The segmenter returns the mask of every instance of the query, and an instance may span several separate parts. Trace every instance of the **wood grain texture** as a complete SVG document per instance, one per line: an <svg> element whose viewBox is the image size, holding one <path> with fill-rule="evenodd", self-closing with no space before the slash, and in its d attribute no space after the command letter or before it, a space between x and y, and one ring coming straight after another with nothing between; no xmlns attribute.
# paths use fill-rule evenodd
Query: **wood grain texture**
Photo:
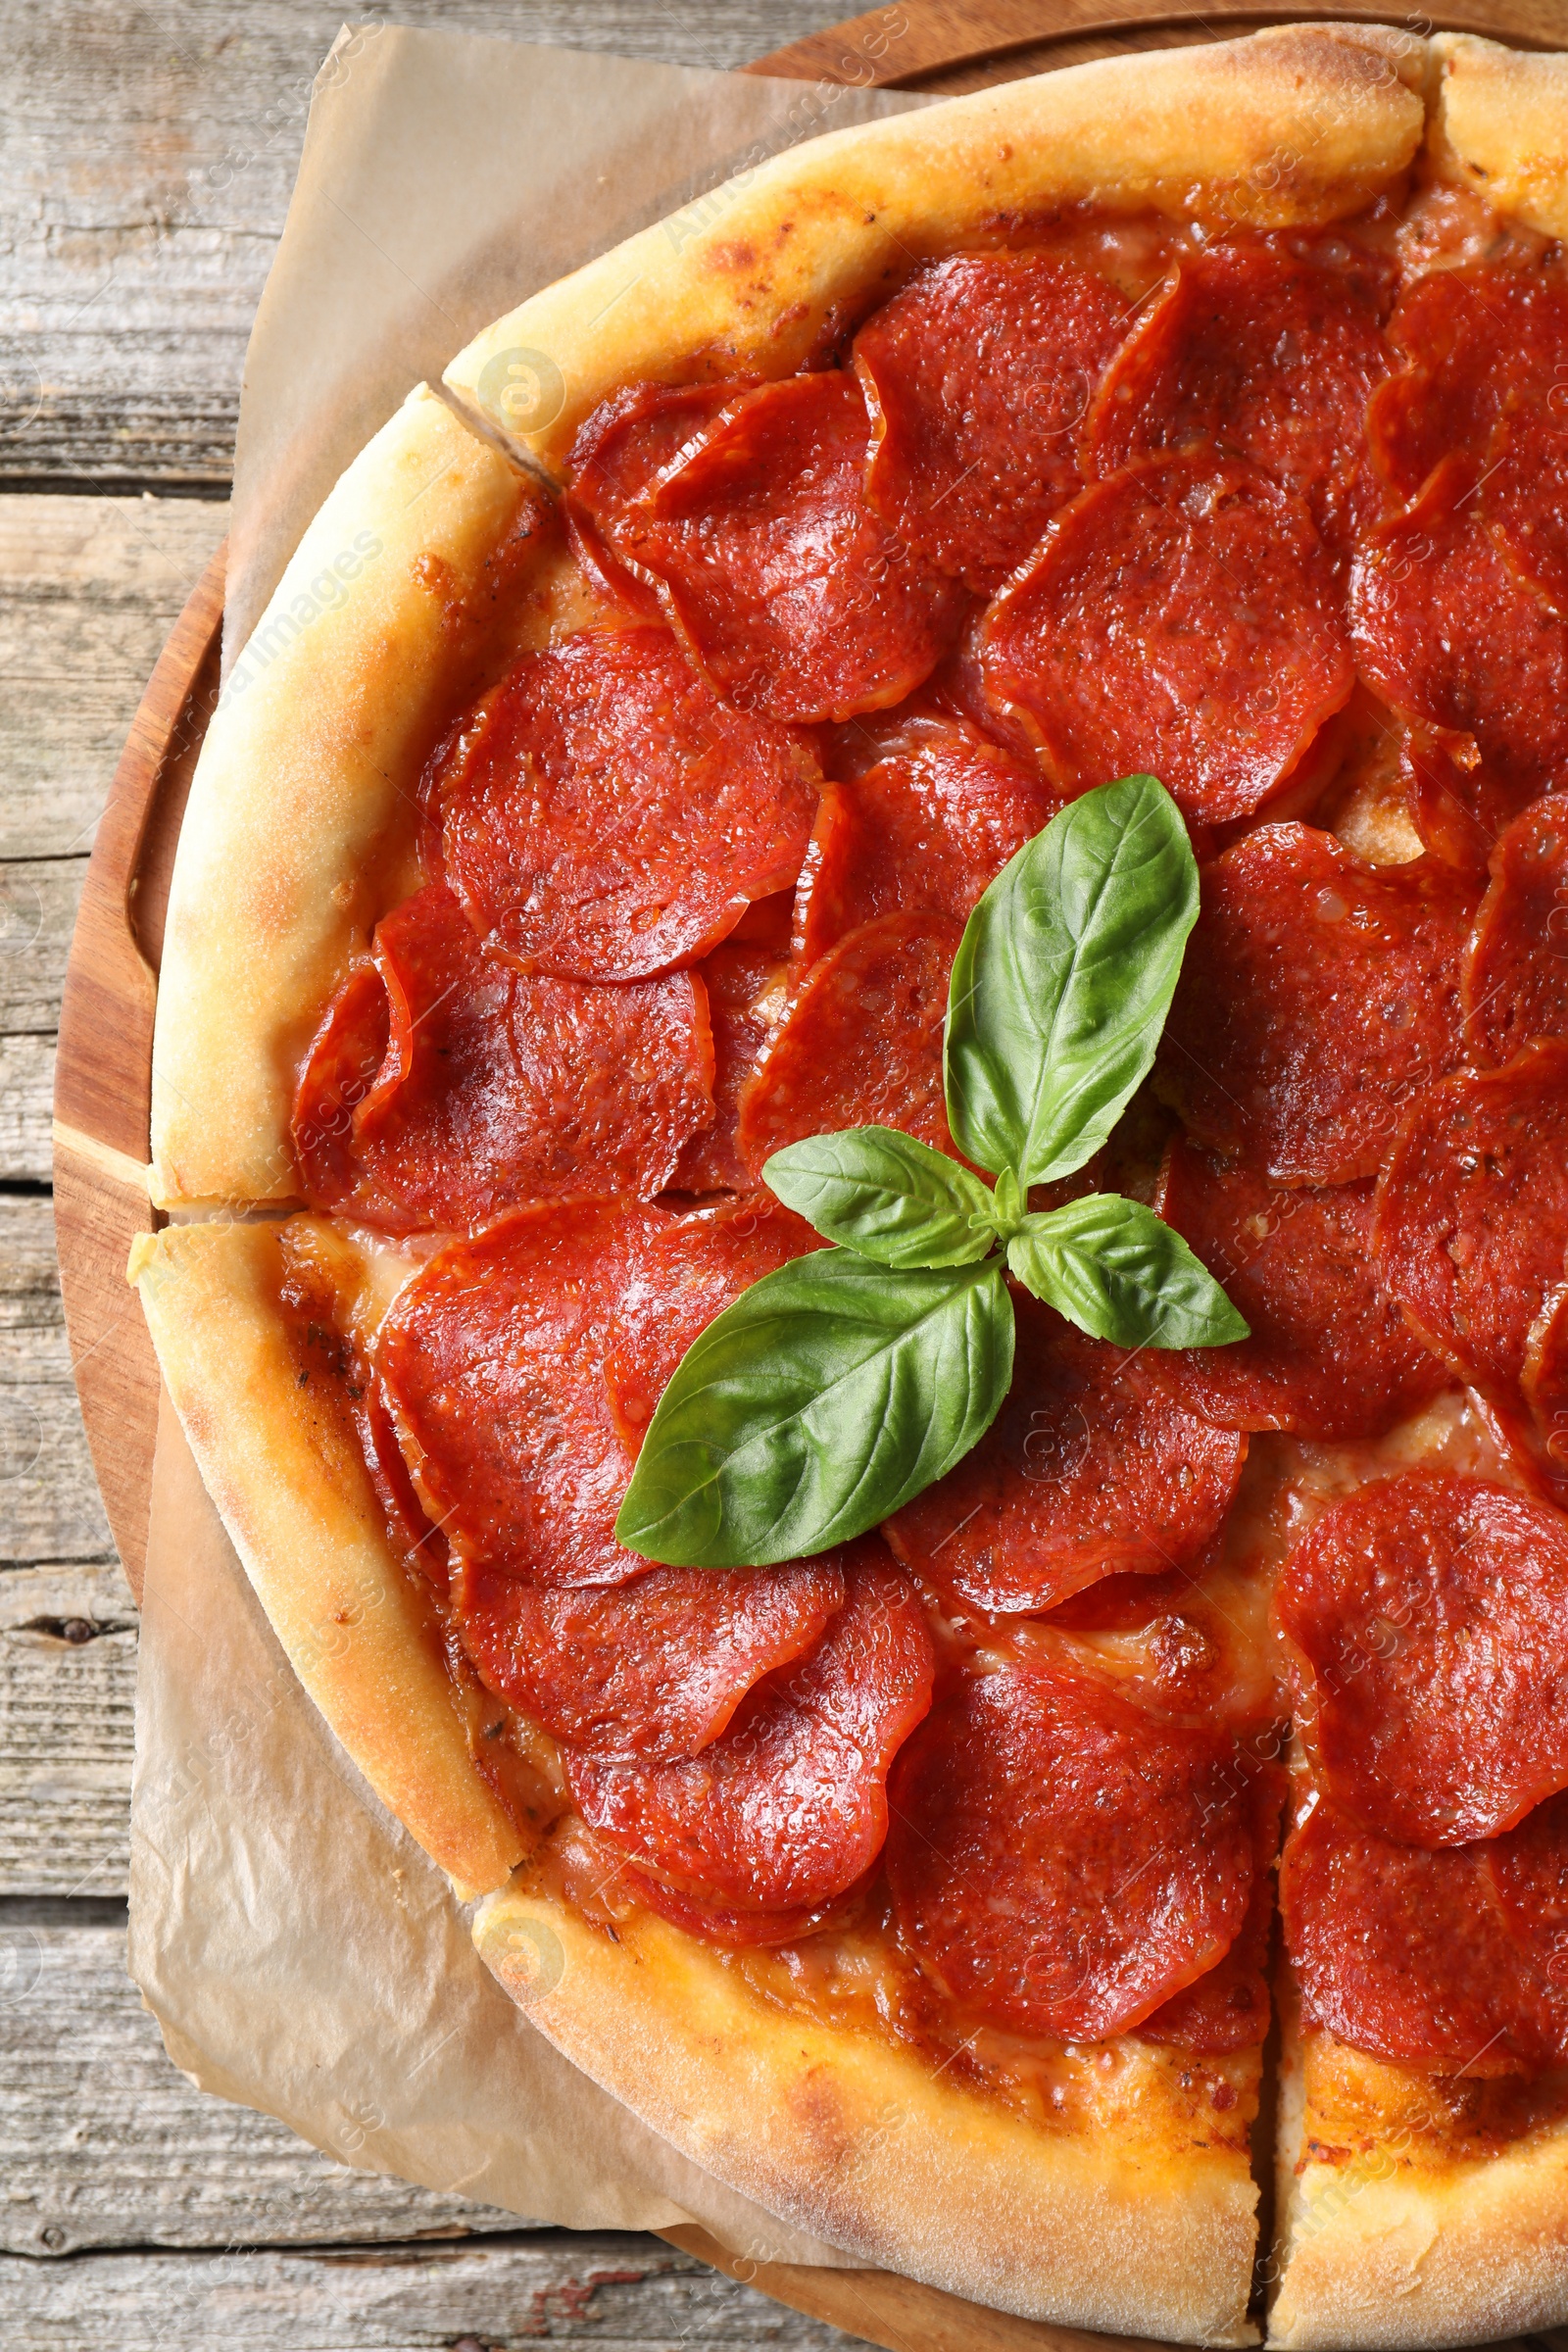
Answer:
<svg viewBox="0 0 1568 2352"><path fill-rule="evenodd" d="M77 1405L62 1309L50 1200L0 1196L0 1565L56 1560L95 1560L109 1554L112 1544Z"/></svg>
<svg viewBox="0 0 1568 2352"><path fill-rule="evenodd" d="M783 46L758 59L747 71L797 77L845 79L858 84L950 92L1133 49L1223 39L1305 16L1349 22L1403 22L1423 31L1442 29L1477 32L1541 48L1561 47L1566 33L1560 0L1445 0L1418 20L1365 6L1362 0L1318 0L1309 8L1298 0L1208 0L1200 8L1175 0L897 0Z"/></svg>
<svg viewBox="0 0 1568 2352"><path fill-rule="evenodd" d="M128 1873L128 1804L133 1744L136 1611L117 1563L48 1563L0 1576L0 1894L123 1896Z"/></svg>
<svg viewBox="0 0 1568 2352"><path fill-rule="evenodd" d="M84 858L89 851L126 733L166 637L226 528L226 504L196 500L25 494L0 497L0 860ZM7 986L4 955L0 953L0 997Z"/></svg>
<svg viewBox="0 0 1568 2352"><path fill-rule="evenodd" d="M229 2352L269 2352L285 2343L307 2352L425 2352L426 2347L451 2347L453 2352L519 2352L543 2342L705 2352L829 2352L846 2341L836 2330L790 2312L685 2256L640 2236L543 2234L455 2246L391 2244L354 2251L222 2253L201 2256L125 2255L50 2267L0 2263L0 2328L24 2320L27 2352L205 2352L219 2342Z"/></svg>

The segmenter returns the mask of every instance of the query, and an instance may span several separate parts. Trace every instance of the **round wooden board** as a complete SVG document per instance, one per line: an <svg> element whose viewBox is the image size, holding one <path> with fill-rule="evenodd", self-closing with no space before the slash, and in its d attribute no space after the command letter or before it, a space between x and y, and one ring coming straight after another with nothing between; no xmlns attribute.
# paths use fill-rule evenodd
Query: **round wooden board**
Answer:
<svg viewBox="0 0 1568 2352"><path fill-rule="evenodd" d="M87 874L68 964L59 1034L54 1131L55 1214L63 1298L74 1375L93 1459L121 1560L140 1600L159 1394L158 1365L123 1269L133 1237L159 1222L147 1196L153 1012L173 855L197 754L218 694L224 563L220 546L188 601L156 665L117 768ZM784 77L950 93L1137 48L1200 43L1305 18L1380 24L1395 13L1330 0L1312 9L1249 0L1210 0L1200 9L1160 0L897 0L761 58L745 71ZM696 2226L662 2232L670 2242L797 2309L893 2352L1172 2352L1176 2350L1012 2318L889 2273L744 2263ZM1421 28L1476 32L1537 49L1564 46L1561 0L1447 0Z"/></svg>

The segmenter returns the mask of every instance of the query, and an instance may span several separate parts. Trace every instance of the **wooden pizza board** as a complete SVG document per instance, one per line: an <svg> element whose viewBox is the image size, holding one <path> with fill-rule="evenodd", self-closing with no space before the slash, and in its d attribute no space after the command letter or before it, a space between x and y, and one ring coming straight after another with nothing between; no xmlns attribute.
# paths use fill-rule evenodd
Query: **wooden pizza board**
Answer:
<svg viewBox="0 0 1568 2352"><path fill-rule="evenodd" d="M161 1221L148 1200L153 1016L172 860L193 768L218 695L225 552L218 548L159 657L116 771L92 853L69 958L59 1031L53 1149L56 1235L69 1347L92 1457L122 1566L141 1599L159 1392L158 1365L124 1269L132 1239ZM1303 18L1385 23L1396 12L1333 0L1308 8L1283 0L1205 0L1201 8L1161 0L896 0L765 56L745 71L775 76L950 93L1134 49L1200 43ZM893 2352L1174 2352L1122 2338L1015 2319L885 2272L755 2264L733 2256L699 2226L662 2232L673 2244L784 2303ZM1564 46L1562 0L1445 0L1421 28L1476 32L1533 49Z"/></svg>

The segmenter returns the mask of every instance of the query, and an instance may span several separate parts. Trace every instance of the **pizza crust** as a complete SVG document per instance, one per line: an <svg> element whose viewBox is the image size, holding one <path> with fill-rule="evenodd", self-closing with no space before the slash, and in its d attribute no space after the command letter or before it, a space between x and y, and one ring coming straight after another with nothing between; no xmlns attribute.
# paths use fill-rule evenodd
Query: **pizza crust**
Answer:
<svg viewBox="0 0 1568 2352"><path fill-rule="evenodd" d="M422 385L360 454L315 518L225 686L202 747L178 842L159 985L152 1080L152 1197L160 1205L288 1200L297 1191L288 1121L298 1065L350 954L400 888L414 837L415 795L420 768L451 707L454 606L480 593L485 567L533 495L524 478Z"/></svg>
<svg viewBox="0 0 1568 2352"><path fill-rule="evenodd" d="M798 370L837 316L893 289L916 259L967 240L1000 220L1089 206L1282 225L1332 220L1361 208L1408 168L1423 134L1427 42L1392 27L1298 25L1206 46L1142 52L1019 80L796 146L538 294L476 337L446 370L445 384L498 435L559 478L579 423L616 386L643 378L680 379L746 367L772 378Z"/></svg>
<svg viewBox="0 0 1568 2352"><path fill-rule="evenodd" d="M1287 1988L1277 2130L1277 2287L1270 2313L1268 2343L1284 2347L1366 2347L1368 2352L1404 2352L1404 2348L1467 2345L1568 2322L1568 2123L1546 2126L1483 2158L1442 2163L1423 2154L1417 2136L1369 2104L1361 2142L1335 2161L1306 2156L1309 2143L1322 2140L1313 2082L1342 2050L1330 2035L1303 2035ZM1336 2113L1335 2138L1345 2131L1344 2113Z"/></svg>
<svg viewBox="0 0 1568 2352"><path fill-rule="evenodd" d="M1470 35L1441 34L1431 43L1439 75L1432 147L1439 164L1497 207L1550 237L1568 237L1568 55L1521 52Z"/></svg>
<svg viewBox="0 0 1568 2352"><path fill-rule="evenodd" d="M448 1875L464 1898L498 1887L522 1852L522 1839L472 1761L434 1617L417 1578L396 1558L342 1399L318 1379L303 1380L278 1298L285 1269L280 1226L259 1223L175 1226L135 1241L130 1263L167 1386L204 1480L264 1609L305 1690L375 1792Z"/></svg>
<svg viewBox="0 0 1568 2352"><path fill-rule="evenodd" d="M1167 2150L1103 2131L1054 2132L939 2075L924 2058L874 2036L776 2009L708 1946L645 1913L608 1933L566 1906L548 1886L542 1865L524 1865L508 1888L482 1904L473 1928L477 1950L505 1987L563 2053L688 2156L769 2210L871 2264L891 2267L954 2294L1030 2318L1217 2347L1257 2341L1247 2316L1254 2243L1256 2189L1244 2152L1197 2143ZM1150 2110L1159 2112L1152 2058Z"/></svg>

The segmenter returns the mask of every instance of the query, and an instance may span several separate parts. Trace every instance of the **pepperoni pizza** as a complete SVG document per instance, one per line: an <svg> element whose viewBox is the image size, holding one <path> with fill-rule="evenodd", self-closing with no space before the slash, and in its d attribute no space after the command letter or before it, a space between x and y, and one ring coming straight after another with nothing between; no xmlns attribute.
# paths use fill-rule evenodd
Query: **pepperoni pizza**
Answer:
<svg viewBox="0 0 1568 2352"><path fill-rule="evenodd" d="M1072 69L813 142L525 304L410 399L331 494L225 688L196 773L171 903L155 1058L154 1192L183 1214L132 1262L172 1394L208 1483L295 1670L373 1787L477 1909L480 1953L556 2044L703 2165L850 2253L1025 2315L1199 2342L1309 2345L1448 2344L1568 2319L1568 69L1467 39L1308 27ZM1162 779L1201 860L1201 904L1155 1065L1095 1159L1050 1200L1112 1192L1154 1208L1224 1286L1250 1332L1226 1347L1119 1348L1016 1289L1012 1385L979 1444L869 1533L771 1567L656 1565L616 1537L617 1509L675 1366L721 1310L823 1245L762 1175L800 1138L879 1125L952 1154L941 1044L951 966L980 894L1080 794L1135 770ZM1255 2283L1257 2179L1273 2216Z"/></svg>

